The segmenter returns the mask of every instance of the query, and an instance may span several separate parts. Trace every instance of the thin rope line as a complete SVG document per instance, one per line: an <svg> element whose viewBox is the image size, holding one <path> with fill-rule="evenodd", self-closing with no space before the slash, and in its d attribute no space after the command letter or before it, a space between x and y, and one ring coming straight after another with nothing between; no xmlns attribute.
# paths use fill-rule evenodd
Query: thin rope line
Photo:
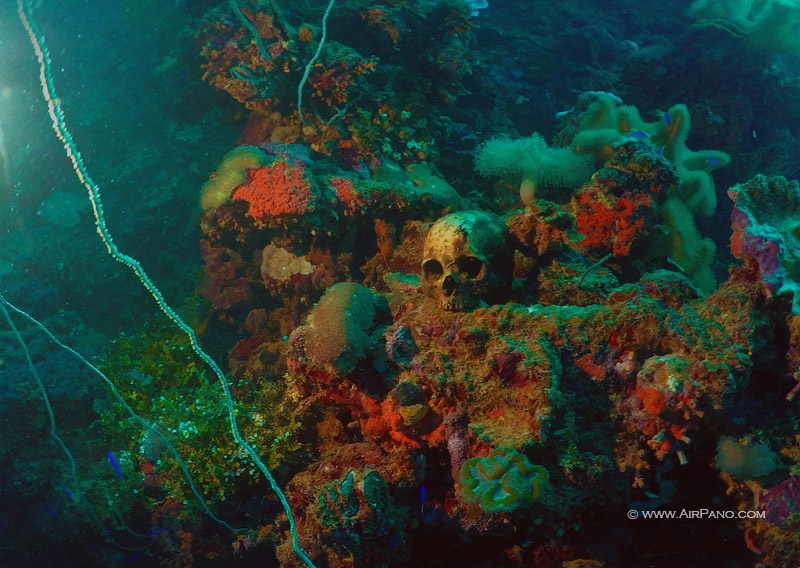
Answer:
<svg viewBox="0 0 800 568"><path fill-rule="evenodd" d="M194 331L167 303L158 287L153 283L137 260L121 252L116 246L107 227L100 197L100 190L88 173L76 144L65 123L63 110L57 97L52 80L51 63L43 35L36 25L27 0L17 0L19 17L28 34L40 65L40 82L54 131L64 145L65 152L70 159L77 176L88 192L92 207L98 232L112 257L130 268L153 297L164 314L187 335L194 351L212 370L218 378L226 400L230 430L237 444L245 451L265 477L281 503L288 519L294 552L310 568L317 568L300 547L293 513L285 495L255 449L240 434L231 393L226 376L214 359L200 346ZM323 34L318 53L324 40L325 21L335 1L331 0L323 20Z"/></svg>

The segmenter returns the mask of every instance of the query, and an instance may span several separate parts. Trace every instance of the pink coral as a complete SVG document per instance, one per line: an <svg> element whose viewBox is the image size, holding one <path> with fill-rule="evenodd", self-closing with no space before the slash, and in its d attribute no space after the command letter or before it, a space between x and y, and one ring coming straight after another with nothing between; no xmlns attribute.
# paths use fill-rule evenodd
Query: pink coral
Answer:
<svg viewBox="0 0 800 568"><path fill-rule="evenodd" d="M765 512L765 521L778 526L785 526L790 522L789 517L800 514L800 478L796 477L791 477L778 484L761 492L758 497L757 510Z"/></svg>
<svg viewBox="0 0 800 568"><path fill-rule="evenodd" d="M731 239L731 249L734 256L744 261L746 266L757 269L759 278L771 294L790 292L794 295L792 311L795 315L800 315L800 186L797 181L788 181L782 176L770 177L758 175L746 183L732 187L727 193L735 204L732 213L732 226L734 233Z"/></svg>

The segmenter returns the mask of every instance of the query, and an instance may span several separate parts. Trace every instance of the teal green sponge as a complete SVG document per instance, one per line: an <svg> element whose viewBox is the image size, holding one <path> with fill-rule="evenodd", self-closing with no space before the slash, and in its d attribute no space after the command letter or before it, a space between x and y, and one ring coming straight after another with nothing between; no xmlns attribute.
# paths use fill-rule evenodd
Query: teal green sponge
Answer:
<svg viewBox="0 0 800 568"><path fill-rule="evenodd" d="M692 27L704 28L713 27L723 30L740 39L746 48L771 54L787 52L800 57L800 2L793 0L695 0L688 9L686 14L698 21Z"/></svg>
<svg viewBox="0 0 800 568"><path fill-rule="evenodd" d="M468 503L477 504L485 511L491 513L509 512L521 506L539 499L541 490L540 485L546 482L549 477L547 470L538 465L532 465L525 456L512 447L500 447L493 450L485 457L477 457L466 461L460 469L461 497Z"/></svg>

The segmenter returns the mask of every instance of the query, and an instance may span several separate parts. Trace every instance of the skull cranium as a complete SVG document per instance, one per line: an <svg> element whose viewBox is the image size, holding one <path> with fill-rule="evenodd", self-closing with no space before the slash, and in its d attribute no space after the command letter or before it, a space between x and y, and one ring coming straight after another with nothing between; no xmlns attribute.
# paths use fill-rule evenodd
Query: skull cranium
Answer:
<svg viewBox="0 0 800 568"><path fill-rule="evenodd" d="M477 307L482 301L493 303L504 297L510 288L513 270L513 249L509 244L510 240L508 228L500 218L492 214L480 211L461 211L445 216L434 223L427 235L424 243L422 269L422 290L429 296L437 300L444 310L461 311Z"/></svg>

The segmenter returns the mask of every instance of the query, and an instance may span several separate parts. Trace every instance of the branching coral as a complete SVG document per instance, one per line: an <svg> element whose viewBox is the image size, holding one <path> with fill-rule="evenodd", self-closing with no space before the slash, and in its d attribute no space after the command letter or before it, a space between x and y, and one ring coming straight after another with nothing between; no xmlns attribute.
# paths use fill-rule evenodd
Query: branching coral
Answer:
<svg viewBox="0 0 800 568"><path fill-rule="evenodd" d="M374 165L384 153L409 164L427 158L434 139L429 124L430 104L425 100L431 93L449 103L468 91L459 82L471 73L473 58L469 48L473 38L468 12L464 4L415 1L334 11L336 31L347 29L346 36L336 32L337 41L326 37L333 2L329 2L320 28L305 24L296 29L277 13L273 2L238 0L231 9L211 11L202 26L204 80L231 95L252 113L246 142L260 144L265 141L303 141L319 153L336 154L353 165Z"/></svg>

